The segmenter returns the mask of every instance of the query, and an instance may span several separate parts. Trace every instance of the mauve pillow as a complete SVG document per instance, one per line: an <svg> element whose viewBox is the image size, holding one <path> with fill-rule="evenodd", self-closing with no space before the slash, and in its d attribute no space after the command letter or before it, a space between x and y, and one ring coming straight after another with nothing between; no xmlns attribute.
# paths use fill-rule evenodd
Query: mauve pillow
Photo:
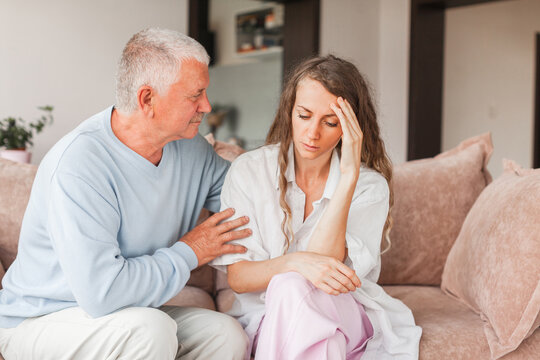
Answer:
<svg viewBox="0 0 540 360"><path fill-rule="evenodd" d="M457 240L451 250L444 269L441 288L448 294L460 300L480 315L484 322L484 331L491 351L492 359L497 359L515 349L540 325L540 170L523 170L516 163L506 160L504 164L505 172L482 192L467 216Z"/></svg>
<svg viewBox="0 0 540 360"><path fill-rule="evenodd" d="M392 243L390 250L382 256L382 264L379 283L387 285L398 284L440 285L443 269L448 253L458 235L466 215L482 190L492 179L486 167L493 150L491 135L487 133L464 141L455 148L440 154L433 158L411 161L394 167L393 182L395 203L392 212L394 223L390 236Z"/></svg>

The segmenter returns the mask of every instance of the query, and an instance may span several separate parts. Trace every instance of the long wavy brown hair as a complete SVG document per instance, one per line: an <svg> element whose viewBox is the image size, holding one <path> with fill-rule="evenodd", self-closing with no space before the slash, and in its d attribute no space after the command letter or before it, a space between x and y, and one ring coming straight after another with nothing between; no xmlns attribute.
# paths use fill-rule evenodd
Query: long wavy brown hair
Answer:
<svg viewBox="0 0 540 360"><path fill-rule="evenodd" d="M392 183L392 164L386 152L385 147L380 135L380 130L377 120L377 116L368 84L355 66L350 62L331 55L326 56L316 56L303 61L294 68L287 78L280 99L279 107L266 139L266 144L279 144L278 164L279 168L280 206L285 214L281 226L287 241L285 253L294 239L291 221L291 210L286 200L287 181L285 175L288 164L288 150L292 140L292 112L295 101L298 84L304 79L308 78L319 82L333 95L346 99L353 109L363 133L363 139L361 159L365 165L379 172L387 181L390 189L389 212L384 226L383 235L387 242L387 246L383 253L387 251L391 245L389 235L392 224L391 210L393 206L394 197ZM341 142L337 146L339 152L341 149Z"/></svg>

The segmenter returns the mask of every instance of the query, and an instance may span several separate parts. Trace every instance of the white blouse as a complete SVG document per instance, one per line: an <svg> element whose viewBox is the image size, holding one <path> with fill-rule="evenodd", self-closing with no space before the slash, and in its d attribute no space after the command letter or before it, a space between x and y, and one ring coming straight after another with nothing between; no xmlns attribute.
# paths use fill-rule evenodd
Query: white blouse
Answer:
<svg viewBox="0 0 540 360"><path fill-rule="evenodd" d="M389 296L377 283L380 272L380 247L383 229L389 208L389 189L385 178L375 170L362 166L350 208L346 232L346 243L348 254L345 264L354 269L363 284L352 294L364 307L374 329L374 336L368 343L362 359L417 359L422 328L416 326L411 311L400 301ZM281 227L284 214L279 205L279 174L278 159L279 145L269 145L239 156L233 163L226 177L221 194L221 210L231 207L236 209L234 218L246 215L251 219L247 225L253 232L250 237L232 242L247 247L246 253L224 255L212 261L211 265L222 271L226 271L226 266L243 260L256 261L266 260L283 255L286 243ZM304 251L307 247L311 235L334 193L340 178L340 161L336 149L332 154L330 170L322 197L313 203L313 211L304 222L305 195L295 182L293 147L289 151L289 161L285 176L288 182L286 199L291 209L294 240L287 252ZM235 294L236 300L228 314L238 319L248 335L251 344L265 311L265 291Z"/></svg>

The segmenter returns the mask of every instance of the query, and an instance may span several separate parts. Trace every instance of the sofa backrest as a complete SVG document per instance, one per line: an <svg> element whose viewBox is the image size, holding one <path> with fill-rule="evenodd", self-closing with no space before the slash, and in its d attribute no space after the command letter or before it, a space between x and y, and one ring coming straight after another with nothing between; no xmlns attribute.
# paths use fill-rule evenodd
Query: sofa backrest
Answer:
<svg viewBox="0 0 540 360"><path fill-rule="evenodd" d="M37 167L33 165L17 163L0 158L0 260L6 270L15 259L17 251L20 229L24 213L26 209Z"/></svg>
<svg viewBox="0 0 540 360"><path fill-rule="evenodd" d="M394 195L395 201L392 213L394 224L390 235L392 246L388 252L382 255L382 265L379 283L385 285L403 284L422 285L440 285L443 270L448 254L458 235L467 214L479 195L492 179L486 167L493 150L491 135L487 133L464 141L456 147L440 154L433 158L411 161L394 167Z"/></svg>

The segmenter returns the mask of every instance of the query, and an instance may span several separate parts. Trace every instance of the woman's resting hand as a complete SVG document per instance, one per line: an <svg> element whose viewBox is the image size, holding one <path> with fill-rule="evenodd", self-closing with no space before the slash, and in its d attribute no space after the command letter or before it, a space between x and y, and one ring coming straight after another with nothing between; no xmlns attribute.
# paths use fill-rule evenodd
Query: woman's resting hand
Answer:
<svg viewBox="0 0 540 360"><path fill-rule="evenodd" d="M331 295L338 295L341 293L346 293L352 291L361 286L360 280L353 270L334 257L322 255L310 252L295 252L286 255L289 259L289 263L292 269L302 275L316 287Z"/></svg>

